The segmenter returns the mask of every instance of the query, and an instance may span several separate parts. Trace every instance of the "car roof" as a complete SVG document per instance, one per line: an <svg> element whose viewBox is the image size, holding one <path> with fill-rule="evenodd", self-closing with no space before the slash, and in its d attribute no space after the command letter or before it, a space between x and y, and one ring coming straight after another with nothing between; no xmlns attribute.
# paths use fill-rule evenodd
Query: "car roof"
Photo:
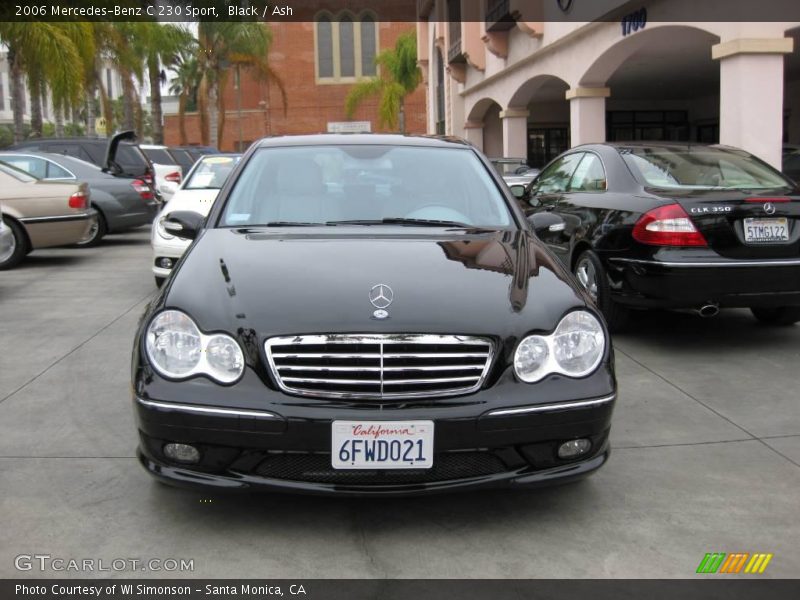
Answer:
<svg viewBox="0 0 800 600"><path fill-rule="evenodd" d="M268 147L325 145L374 145L467 148L472 146L462 138L443 136L411 135L395 134L324 134L267 137L260 140L256 144L258 148Z"/></svg>

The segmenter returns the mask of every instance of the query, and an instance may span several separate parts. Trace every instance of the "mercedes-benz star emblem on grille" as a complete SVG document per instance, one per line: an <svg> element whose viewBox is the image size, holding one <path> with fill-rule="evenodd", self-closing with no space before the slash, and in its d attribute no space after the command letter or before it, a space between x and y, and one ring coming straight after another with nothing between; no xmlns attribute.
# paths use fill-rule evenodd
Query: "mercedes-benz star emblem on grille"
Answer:
<svg viewBox="0 0 800 600"><path fill-rule="evenodd" d="M386 309L393 301L393 290L388 285L382 284L378 284L371 288L369 295L370 302L378 309Z"/></svg>
<svg viewBox="0 0 800 600"><path fill-rule="evenodd" d="M772 203L768 202L764 204L763 209L766 214L771 215L775 213L776 212L776 208L774 204Z"/></svg>

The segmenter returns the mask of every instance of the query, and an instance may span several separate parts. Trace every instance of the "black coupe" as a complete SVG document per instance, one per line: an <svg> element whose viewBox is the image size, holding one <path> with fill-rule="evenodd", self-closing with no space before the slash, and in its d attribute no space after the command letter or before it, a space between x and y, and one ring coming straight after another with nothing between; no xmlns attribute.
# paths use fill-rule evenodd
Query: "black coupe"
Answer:
<svg viewBox="0 0 800 600"><path fill-rule="evenodd" d="M551 225L550 214L528 221L490 162L469 145L455 140L379 135L273 137L252 145L228 179L208 217L178 211L167 214L163 226L171 233L194 241L144 315L134 345L132 377L141 462L151 474L170 483L227 490L268 489L297 492L355 494L415 494L497 486L532 486L584 477L604 464L609 454L608 435L616 394L612 349L604 321L587 295L533 233Z"/></svg>
<svg viewBox="0 0 800 600"><path fill-rule="evenodd" d="M747 307L762 322L787 326L800 320L800 191L794 183L767 164L741 150L729 147L659 143L609 143L576 147L552 161L529 186L511 188L529 214L550 214L551 226L539 236L595 300L613 330L623 327L632 308L694 309L703 316L715 316L724 307Z"/></svg>

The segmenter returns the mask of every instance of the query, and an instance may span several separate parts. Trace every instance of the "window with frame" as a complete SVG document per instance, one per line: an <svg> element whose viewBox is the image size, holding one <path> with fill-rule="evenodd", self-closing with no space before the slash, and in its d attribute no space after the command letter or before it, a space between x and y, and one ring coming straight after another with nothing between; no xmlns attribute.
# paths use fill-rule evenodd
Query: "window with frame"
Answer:
<svg viewBox="0 0 800 600"><path fill-rule="evenodd" d="M346 11L335 15L320 13L315 22L316 60L317 81L328 83L351 82L362 78L375 76L378 72L374 61L378 51L378 27L374 17L369 12L356 16Z"/></svg>

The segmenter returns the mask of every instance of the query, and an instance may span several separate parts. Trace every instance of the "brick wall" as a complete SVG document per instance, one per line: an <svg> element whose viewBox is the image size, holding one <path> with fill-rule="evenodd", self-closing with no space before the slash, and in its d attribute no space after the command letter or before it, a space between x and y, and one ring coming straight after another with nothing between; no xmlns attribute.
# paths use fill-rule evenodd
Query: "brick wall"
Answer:
<svg viewBox="0 0 800 600"><path fill-rule="evenodd" d="M270 55L271 66L284 83L288 99L285 113L278 86L273 82L257 82L251 74L243 70L241 95L242 117L242 138L244 142L251 142L264 136L326 132L328 121L347 121L344 108L345 98L351 86L326 84L318 85L315 81L314 24L310 22L272 23L273 43ZM226 115L225 128L220 145L221 150L235 150L239 137L239 123L237 107L237 93L234 87L234 78L231 72L224 90ZM424 87L420 86L406 101L406 130L411 133L424 133L426 129ZM413 23L395 22L382 22L378 24L380 49L393 47L398 35L414 27ZM366 100L352 118L357 121L371 121L373 131L389 131L378 126L377 111L378 98ZM177 115L167 115L165 119L165 143L170 145L180 144ZM186 118L187 142L198 145L201 141L198 114L188 114Z"/></svg>

